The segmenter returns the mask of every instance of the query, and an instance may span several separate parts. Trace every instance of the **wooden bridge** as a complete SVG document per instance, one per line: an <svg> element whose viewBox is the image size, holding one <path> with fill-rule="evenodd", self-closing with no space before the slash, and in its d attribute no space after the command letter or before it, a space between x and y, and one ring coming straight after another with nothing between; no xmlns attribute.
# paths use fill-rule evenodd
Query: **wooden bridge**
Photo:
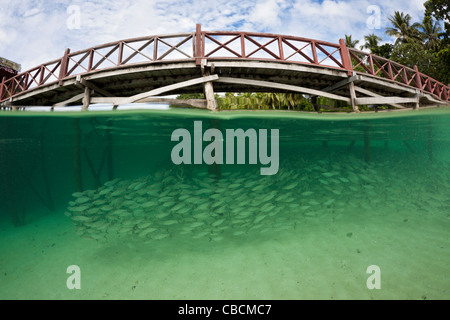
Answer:
<svg viewBox="0 0 450 320"><path fill-rule="evenodd" d="M152 36L123 40L73 52L67 49L62 58L41 65L10 78L3 77L0 86L0 102L2 108L14 110L22 106L47 106L60 107L83 103L83 109L87 109L90 104L103 103L118 105L134 103L171 101L160 97L175 94L204 92L206 100L180 101L182 103L212 110L218 109L213 92L297 92L315 97L320 96L347 102L357 112L359 105L390 105L396 108L418 108L422 106L448 104L450 97L450 88L422 73L416 67L410 68L378 56L346 47L344 40L340 40L338 44L292 36L246 32L215 32L203 31L198 24L195 32Z"/></svg>

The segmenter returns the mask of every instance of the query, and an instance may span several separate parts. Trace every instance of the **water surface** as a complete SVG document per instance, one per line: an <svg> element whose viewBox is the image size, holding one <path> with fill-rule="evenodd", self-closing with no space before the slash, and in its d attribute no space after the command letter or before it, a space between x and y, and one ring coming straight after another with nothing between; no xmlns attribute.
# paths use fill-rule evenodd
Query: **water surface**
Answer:
<svg viewBox="0 0 450 320"><path fill-rule="evenodd" d="M447 108L410 112L355 115L322 115L285 112L231 112L211 113L184 110L47 114L39 113L1 113L0 120L0 298L5 299L449 299L450 280L448 276L450 199L450 113ZM276 176L260 176L261 165L174 165L171 160L171 133L182 127L193 133L194 121L202 121L203 129L280 129L280 169ZM67 289L67 266L78 265L81 270L82 290ZM381 271L381 290L369 290L367 267L377 265Z"/></svg>

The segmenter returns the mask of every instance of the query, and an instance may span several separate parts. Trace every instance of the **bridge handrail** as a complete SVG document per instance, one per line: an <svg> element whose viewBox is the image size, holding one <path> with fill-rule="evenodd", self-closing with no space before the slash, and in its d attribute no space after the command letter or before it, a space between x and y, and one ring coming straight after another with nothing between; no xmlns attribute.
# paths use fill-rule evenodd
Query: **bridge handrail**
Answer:
<svg viewBox="0 0 450 320"><path fill-rule="evenodd" d="M67 49L63 57L43 64L21 73L7 80L2 81L0 87L0 101L6 100L18 94L41 86L54 84L60 82L65 79L76 75L109 68L112 68L134 64L129 62L136 56L140 56L146 59L145 63L163 60L174 51L180 52L189 59L194 59L194 44L191 45L188 51L180 49L185 43L194 38L194 33L176 33L178 34L155 35L129 39L112 42L73 52ZM151 57L142 51L153 43L153 50ZM172 44L165 41L165 39L179 38L183 39L176 44ZM161 44L169 48L164 51L159 50ZM146 42L138 47L133 47L131 44ZM105 54L100 51L105 49L108 50ZM106 61L110 62L109 66L105 66ZM127 47L130 52L125 54ZM110 57L116 55L115 60Z"/></svg>
<svg viewBox="0 0 450 320"><path fill-rule="evenodd" d="M202 57L210 59L231 58L239 58L261 60L272 60L329 67L332 68L345 69L350 66L346 64L345 58L346 50L342 44L336 44L324 41L292 36L252 32L228 31L215 31L213 32L202 32ZM212 56L221 49L227 50L233 56ZM231 37L221 41L215 37ZM258 53L265 53L265 56L257 56ZM211 49L207 49L209 40ZM232 49L233 43L237 49ZM290 54L287 53L286 49L290 50ZM261 43L263 39L265 43ZM272 44L272 48L268 47Z"/></svg>
<svg viewBox="0 0 450 320"><path fill-rule="evenodd" d="M203 31L198 27L195 32L148 36L117 41L104 44L71 53L68 48L62 58L51 61L21 73L7 80L3 77L0 87L0 101L5 101L21 93L46 85L61 83L64 79L91 72L124 66L151 63L161 61L181 60L169 57L175 53L190 61L195 59L198 63L201 59L238 59L274 61L310 65L366 74L401 83L416 88L422 92L430 93L442 100L448 101L450 97L450 88L438 81L420 72L417 68L410 68L388 59L355 49L346 47L344 40L340 40L339 44L293 36L264 33L232 31ZM171 43L169 39L181 39L175 43ZM140 62L133 61L136 57L145 60ZM152 46L153 50L149 53L145 51ZM160 49L166 47L165 51Z"/></svg>
<svg viewBox="0 0 450 320"><path fill-rule="evenodd" d="M349 52L352 63L353 70L359 72L364 73L405 84L416 88L423 92L427 92L433 94L443 100L449 100L450 88L442 83L420 72L417 67L411 68L386 58L352 48L349 48Z"/></svg>

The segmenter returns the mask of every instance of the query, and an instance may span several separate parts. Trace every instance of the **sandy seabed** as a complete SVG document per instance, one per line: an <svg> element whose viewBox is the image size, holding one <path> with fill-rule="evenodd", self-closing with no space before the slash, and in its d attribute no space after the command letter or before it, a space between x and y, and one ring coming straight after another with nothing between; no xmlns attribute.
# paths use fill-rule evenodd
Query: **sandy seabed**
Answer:
<svg viewBox="0 0 450 320"><path fill-rule="evenodd" d="M174 237L146 244L138 242L100 242L80 238L75 232L72 223L62 213L47 215L25 226L16 228L4 222L0 232L0 299L248 299L413 299L450 299L450 278L448 273L450 261L449 247L448 216L441 213L421 215L417 212L376 212L361 215L362 207L354 212L336 217L325 215L314 217L301 217L292 229L274 233L249 233L238 237L226 236L220 241ZM80 266L81 273L81 290L68 290L66 283L68 277L67 268L72 265ZM369 290L365 284L370 275L366 271L370 265L379 265L381 272L381 289Z"/></svg>

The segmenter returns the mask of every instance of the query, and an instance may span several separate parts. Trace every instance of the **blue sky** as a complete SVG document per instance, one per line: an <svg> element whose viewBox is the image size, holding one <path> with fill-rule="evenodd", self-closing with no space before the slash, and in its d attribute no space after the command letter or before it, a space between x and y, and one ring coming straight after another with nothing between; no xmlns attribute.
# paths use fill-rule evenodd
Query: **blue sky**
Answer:
<svg viewBox="0 0 450 320"><path fill-rule="evenodd" d="M414 21L422 21L424 8L423 4L425 0L294 0L166 0L58 0L54 1L42 0L0 0L0 56L22 64L22 71L62 56L66 47L74 51L108 42L147 35L194 31L196 23L201 23L203 29L213 31L233 30L277 33L319 39L336 43L346 34L350 34L362 44L364 35L374 32L388 42L395 41L384 34L384 29L389 23L386 17L391 15L396 11L402 11L411 15ZM380 29L370 29L366 23L376 16L368 9L374 6L380 9ZM68 28L68 21L74 21L74 11L67 12L69 7L79 9L79 29Z"/></svg>

